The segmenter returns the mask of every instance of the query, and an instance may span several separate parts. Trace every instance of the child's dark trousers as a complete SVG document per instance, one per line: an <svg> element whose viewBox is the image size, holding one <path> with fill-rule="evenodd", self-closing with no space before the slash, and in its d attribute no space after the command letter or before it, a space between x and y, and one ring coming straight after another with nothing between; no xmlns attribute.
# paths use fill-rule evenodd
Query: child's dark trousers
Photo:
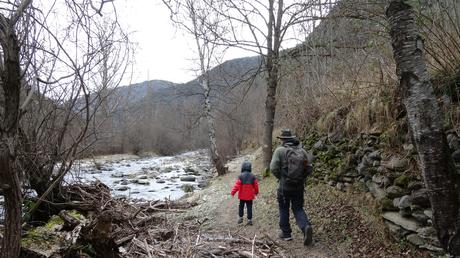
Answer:
<svg viewBox="0 0 460 258"><path fill-rule="evenodd" d="M240 200L239 207L239 217L243 217L244 215L244 208L245 204L247 208L247 217L250 221L252 218L252 209L253 201L251 200Z"/></svg>

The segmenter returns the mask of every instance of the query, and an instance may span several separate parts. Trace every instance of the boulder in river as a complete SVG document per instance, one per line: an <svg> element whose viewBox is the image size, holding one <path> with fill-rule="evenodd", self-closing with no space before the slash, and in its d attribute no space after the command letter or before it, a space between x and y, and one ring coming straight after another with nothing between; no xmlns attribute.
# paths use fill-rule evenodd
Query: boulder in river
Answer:
<svg viewBox="0 0 460 258"><path fill-rule="evenodd" d="M119 191L126 191L130 189L130 187L126 186L119 186L121 187L117 187L116 190Z"/></svg>
<svg viewBox="0 0 460 258"><path fill-rule="evenodd" d="M147 180L138 180L137 184L144 185L150 185L150 182Z"/></svg>
<svg viewBox="0 0 460 258"><path fill-rule="evenodd" d="M192 182L196 181L196 177L194 176L182 176L181 178L180 176L180 181L188 182Z"/></svg>
<svg viewBox="0 0 460 258"><path fill-rule="evenodd" d="M126 176L121 172L117 172L112 174L111 173L111 177L117 178L121 178Z"/></svg>
<svg viewBox="0 0 460 258"><path fill-rule="evenodd" d="M189 192L193 192L195 188L194 187L193 185L189 184L185 184L181 186L181 188L184 192L188 193Z"/></svg>

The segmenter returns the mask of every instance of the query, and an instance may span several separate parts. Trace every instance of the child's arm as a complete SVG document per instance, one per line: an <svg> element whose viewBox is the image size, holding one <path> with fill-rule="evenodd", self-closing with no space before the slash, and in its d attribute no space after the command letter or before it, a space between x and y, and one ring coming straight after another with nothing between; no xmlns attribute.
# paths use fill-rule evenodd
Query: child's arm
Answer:
<svg viewBox="0 0 460 258"><path fill-rule="evenodd" d="M237 180L235 184L232 189L231 194L232 196L236 195L234 194L239 191L241 187L242 182L240 181L242 180L238 179Z"/></svg>
<svg viewBox="0 0 460 258"><path fill-rule="evenodd" d="M259 187L257 179L254 179L254 184L253 182L254 189L256 196L259 192Z"/></svg>

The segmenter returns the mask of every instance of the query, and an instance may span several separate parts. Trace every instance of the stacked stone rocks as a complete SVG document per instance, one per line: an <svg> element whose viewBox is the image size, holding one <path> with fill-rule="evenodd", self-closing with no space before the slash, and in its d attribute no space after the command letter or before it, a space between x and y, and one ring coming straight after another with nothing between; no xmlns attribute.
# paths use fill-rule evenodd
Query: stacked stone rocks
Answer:
<svg viewBox="0 0 460 258"><path fill-rule="evenodd" d="M427 192L419 174L413 171L416 166L414 166L415 156L414 147L410 144L404 144L402 154L384 155L380 134L363 134L352 140L346 140L337 136L337 134L329 134L328 136L318 137L316 141L308 140L306 146L310 141L311 150L316 157L314 177L313 181L322 181L342 191L350 189L360 189L370 192L380 205L381 214L391 234L398 240L403 239L417 247L435 252L442 252L435 230L432 225L432 212ZM449 136L449 144L456 148L460 146L458 138L453 136ZM460 163L460 150L457 150L457 158Z"/></svg>

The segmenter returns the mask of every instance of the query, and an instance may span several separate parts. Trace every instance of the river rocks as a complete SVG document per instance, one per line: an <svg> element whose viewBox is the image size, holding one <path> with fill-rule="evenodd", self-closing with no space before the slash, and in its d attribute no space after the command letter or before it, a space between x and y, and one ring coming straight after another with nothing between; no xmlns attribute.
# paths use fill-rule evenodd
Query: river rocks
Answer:
<svg viewBox="0 0 460 258"><path fill-rule="evenodd" d="M111 177L116 178L122 178L126 176L121 172L117 172L112 174L111 173Z"/></svg>
<svg viewBox="0 0 460 258"><path fill-rule="evenodd" d="M122 181L121 179L120 185L128 185L129 183L129 181L125 179L123 179Z"/></svg>
<svg viewBox="0 0 460 258"><path fill-rule="evenodd" d="M162 179L158 179L156 182L156 183L163 184L166 182L166 181Z"/></svg>
<svg viewBox="0 0 460 258"><path fill-rule="evenodd" d="M200 188L206 188L204 187L208 186L209 183L206 181L200 181L197 186Z"/></svg>
<svg viewBox="0 0 460 258"><path fill-rule="evenodd" d="M150 185L150 182L147 180L139 180L138 179L137 184L144 185Z"/></svg>
<svg viewBox="0 0 460 258"><path fill-rule="evenodd" d="M194 187L193 185L189 184L185 184L181 186L181 188L184 192L188 193L189 192L193 192L195 188Z"/></svg>
<svg viewBox="0 0 460 258"><path fill-rule="evenodd" d="M387 187L385 191L389 199L400 197L404 195L404 191L401 187L393 185L394 186Z"/></svg>
<svg viewBox="0 0 460 258"><path fill-rule="evenodd" d="M126 191L130 189L130 187L126 186L119 186L121 187L117 187L116 190L119 191Z"/></svg>
<svg viewBox="0 0 460 258"><path fill-rule="evenodd" d="M397 212L383 212L382 217L391 222L407 230L415 232L420 226L415 220L403 217Z"/></svg>
<svg viewBox="0 0 460 258"><path fill-rule="evenodd" d="M187 167L183 170L187 173L193 173L198 172L193 168L191 167Z"/></svg>
<svg viewBox="0 0 460 258"><path fill-rule="evenodd" d="M180 176L180 181L191 182L192 182L196 181L196 177L194 176L182 176L181 178Z"/></svg>
<svg viewBox="0 0 460 258"><path fill-rule="evenodd" d="M136 178L138 179L148 179L148 176L146 175L141 175Z"/></svg>

